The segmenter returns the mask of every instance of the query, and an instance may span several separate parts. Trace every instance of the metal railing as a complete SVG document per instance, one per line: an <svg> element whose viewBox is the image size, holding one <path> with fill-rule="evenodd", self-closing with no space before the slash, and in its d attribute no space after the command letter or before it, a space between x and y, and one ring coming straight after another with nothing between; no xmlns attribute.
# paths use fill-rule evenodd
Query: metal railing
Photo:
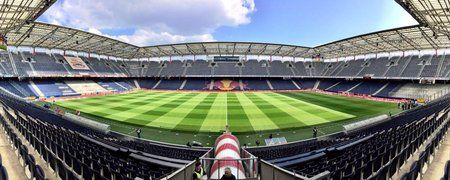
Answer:
<svg viewBox="0 0 450 180"><path fill-rule="evenodd" d="M205 158L200 158L201 161L210 180L211 179L219 179L222 177L213 177L212 178L211 169L214 163L217 163L217 167L219 167L217 170L217 174L219 175L223 174L222 170L220 169L221 165L226 164L231 164L228 162L232 161L234 165L235 164L237 165L242 164L243 168L242 170L246 177L242 177L241 173L238 172L240 168L232 169L232 174L234 174L237 180L238 179L257 179L259 174L258 170L259 160L258 158L253 156L254 157L235 159L227 159Z"/></svg>

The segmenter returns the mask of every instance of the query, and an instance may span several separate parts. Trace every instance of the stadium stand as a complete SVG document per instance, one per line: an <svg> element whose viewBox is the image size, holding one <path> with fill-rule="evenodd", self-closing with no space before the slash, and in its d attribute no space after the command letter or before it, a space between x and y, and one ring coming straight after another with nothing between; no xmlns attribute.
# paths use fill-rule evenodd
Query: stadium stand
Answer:
<svg viewBox="0 0 450 180"><path fill-rule="evenodd" d="M185 86L184 86L183 90L206 90L210 88L206 86L210 83L210 80L208 79L202 80L204 79L188 79Z"/></svg>
<svg viewBox="0 0 450 180"><path fill-rule="evenodd" d="M338 83L333 85L326 89L327 91L338 92L344 92L354 88L358 86L361 82L357 81L341 81Z"/></svg>
<svg viewBox="0 0 450 180"><path fill-rule="evenodd" d="M161 80L160 82L154 89L171 90L176 90L180 89L181 86L183 82L183 80Z"/></svg>
<svg viewBox="0 0 450 180"><path fill-rule="evenodd" d="M360 59L358 60L348 61L343 65L342 69L337 72L337 76L352 77L356 76L363 68L364 70L364 65L365 61Z"/></svg>
<svg viewBox="0 0 450 180"><path fill-rule="evenodd" d="M374 82L368 81L370 82L364 81L356 87L348 91L356 94L360 94L371 95L375 93L379 90L384 86L387 84L384 82Z"/></svg>
<svg viewBox="0 0 450 180"><path fill-rule="evenodd" d="M144 79L139 79L138 81L137 79L138 85L139 83L140 88L147 89L152 89L158 82L158 80L148 79L142 80Z"/></svg>
<svg viewBox="0 0 450 180"><path fill-rule="evenodd" d="M273 61L271 62L270 62L268 67L267 67L269 75L272 76L294 76L293 71L291 67L287 67L290 66L292 66L289 62Z"/></svg>
<svg viewBox="0 0 450 180"><path fill-rule="evenodd" d="M203 166L218 179L229 164L221 164L212 155L226 161L231 157L238 158L232 169L243 177L251 173L259 173L259 179L289 179L279 175L285 175L297 179L427 179L424 174L440 147L450 125L448 114L450 110L450 89L447 84L450 79L450 64L448 52L449 19L436 12L446 8L432 0L396 1L416 19L418 25L365 34L314 47L305 47L292 45L248 42L207 42L158 45L142 47L80 30L34 21L57 0L31 0L17 6L17 1L6 1L0 10L0 33L0 125L9 145L14 152L28 179L95 179L178 179L190 177L199 157L203 163L209 160L213 163ZM230 97L232 103L222 112L226 117L225 133L228 138L218 137L214 147L192 147L191 141L185 146L147 140L133 137L130 133L140 133L140 128L134 129L122 124L102 130L82 123L79 119L71 119L57 107L55 111L45 105L60 103L49 99L63 100L121 93L135 92L136 89L163 91L168 94L186 91L274 91L271 100L281 102L295 91L312 91L324 94L337 94L341 97L354 96L359 99L396 102L399 110L402 103L410 105L398 114L380 115L383 119L349 131L346 126L364 122L344 112L332 112L349 118L339 124L340 131L318 137L315 126L312 138L299 141L284 142L280 145L259 146L249 147L245 143L241 149L239 140L229 133L228 109L258 118L259 114L247 113L248 109L240 106L239 100L228 93L220 94L222 100ZM204 136L201 126L193 137L210 138L216 131L206 128ZM9 171L5 166L0 153L0 180L7 179ZM263 130L252 129L254 135L261 137L276 130L262 128ZM223 107L220 101L215 100L207 106L196 104L199 108ZM281 108L280 114L285 114L297 118L295 112ZM447 161L443 179L449 179L450 165ZM127 129L128 134L115 131L117 127ZM328 111L328 107L310 103ZM197 112L192 111L188 116L198 116ZM269 118L274 127L280 127ZM186 121L190 119L179 118L175 120ZM274 106L269 103L259 107ZM165 109L177 105L169 104ZM291 133L291 129L286 129L286 133ZM254 93L235 93L240 95ZM201 146L199 142L192 143Z"/></svg>
<svg viewBox="0 0 450 180"><path fill-rule="evenodd" d="M1 122L16 128L39 153L54 171L63 179L68 176L74 176L74 173L86 179L90 179L93 177L111 179L111 177L122 178L133 178L138 177L145 178L157 178L174 170L174 168L179 168L181 164L187 163L181 159L191 160L205 153L207 150L198 150L174 147L143 142L118 140L116 137L105 135L72 123L39 107L29 106L24 102L6 94L0 94L2 102L10 106L3 106L7 118ZM139 154L135 149L142 150L147 153L143 154ZM16 141L17 147L20 147L20 141Z"/></svg>
<svg viewBox="0 0 450 180"><path fill-rule="evenodd" d="M404 57L399 57L398 59L392 58L391 59L389 62L389 67L384 76L389 77L400 77L400 74L405 67L409 62L412 57L413 56L406 56Z"/></svg>
<svg viewBox="0 0 450 180"><path fill-rule="evenodd" d="M292 80L288 79L287 80L279 79L271 79L270 82L274 90L294 90L298 89L295 85Z"/></svg>
<svg viewBox="0 0 450 180"><path fill-rule="evenodd" d="M244 78L243 83L246 84L246 90L269 90L271 89L268 84L266 80L264 79L245 79Z"/></svg>
<svg viewBox="0 0 450 180"><path fill-rule="evenodd" d="M294 74L294 76L307 76L311 75L307 73L307 69L304 67L306 67L304 62L297 62L293 63L293 65L291 69L293 70ZM310 68L308 65L308 70L312 68L313 68L312 64Z"/></svg>
<svg viewBox="0 0 450 180"><path fill-rule="evenodd" d="M0 71L4 77L47 77L70 76L82 76L84 75L106 77L186 77L203 77L207 76L226 77L237 77L241 76L256 77L311 77L309 78L322 77L347 78L347 77L358 78L368 77L377 78L384 78L388 77L393 79L398 78L402 79L437 78L448 78L450 74L447 61L448 56L441 55L437 56L431 55L424 55L420 56L414 55L402 57L384 57L334 62L298 62L292 63L275 60L270 62L262 60L263 61L250 60L238 63L234 62L211 62L203 60L188 60L184 62L177 60L160 63L155 61L143 62L132 61L126 63L119 61L113 61L102 59L81 57L86 63L90 70L76 70L70 67L62 55L58 54L54 54L50 55L42 53L32 54L28 52L20 52L17 54L11 53L12 60L6 53L2 57L1 65Z"/></svg>
<svg viewBox="0 0 450 180"><path fill-rule="evenodd" d="M240 66L238 66L238 63L234 62L215 62L216 65L214 67L214 75L219 76L236 76L240 75Z"/></svg>
<svg viewBox="0 0 450 180"><path fill-rule="evenodd" d="M263 61L250 60L246 62L245 62L243 67L242 68L242 75L245 76L267 76L268 74L266 66L267 66L267 62Z"/></svg>
<svg viewBox="0 0 450 180"><path fill-rule="evenodd" d="M391 92L400 87L401 87L401 84L398 82L389 82L384 86L379 90L380 91L374 93L373 95L375 95L381 97L389 97L390 93Z"/></svg>
<svg viewBox="0 0 450 180"><path fill-rule="evenodd" d="M66 84L62 81L42 80L41 80L37 83L35 83L30 81L30 84L34 84L36 87L35 91L39 91L40 92L46 97L50 97L55 96L53 97L66 96L79 95L79 93L77 93ZM38 95L39 95L39 93L35 93Z"/></svg>
<svg viewBox="0 0 450 180"><path fill-rule="evenodd" d="M320 80L319 82L318 89L321 89L326 90L331 87L338 84L339 83L341 82L339 80L327 79L323 79L325 80Z"/></svg>
<svg viewBox="0 0 450 180"><path fill-rule="evenodd" d="M302 89L313 89L317 81L318 80L310 79L312 80L308 79L295 79L294 82Z"/></svg>
<svg viewBox="0 0 450 180"><path fill-rule="evenodd" d="M185 64L187 64L186 76L190 75L193 76L210 76L212 73L212 69L209 62L204 60L198 60L194 61L189 61Z"/></svg>
<svg viewBox="0 0 450 180"><path fill-rule="evenodd" d="M163 77L180 77L184 71L184 62L178 61L169 61L171 62L166 62L162 64L161 69L160 76Z"/></svg>
<svg viewBox="0 0 450 180"><path fill-rule="evenodd" d="M445 84L439 84L431 85L423 84L411 83L407 83L390 92L388 96L390 97L411 98L425 98L429 96L434 96L432 95L437 94L442 91L446 90L450 88L450 86ZM424 97L420 97L420 95L422 96Z"/></svg>
<svg viewBox="0 0 450 180"><path fill-rule="evenodd" d="M429 136L442 125L446 130L449 126L447 119L448 112L447 107L440 106L450 100L447 98L418 110L395 117L400 120L392 120L396 123L383 124L364 131L364 138L359 139L349 144L322 149L321 151L314 151L307 155L278 160L274 160L275 164L290 169L308 176L312 176L326 170L330 171L332 179L340 179L344 178L355 179L366 179L370 177L383 177L387 178L391 177L406 160L425 140ZM443 111L446 115L439 116L435 113ZM399 137L402 138L399 140L393 140Z"/></svg>
<svg viewBox="0 0 450 180"><path fill-rule="evenodd" d="M208 90L210 82L218 82L222 79L212 80L204 77L215 76L219 77L250 76L259 78L237 78L232 81L242 83L244 90L286 90L315 89L333 92L342 92L382 97L405 98L426 98L450 89L444 84L421 84L414 78L442 76L447 75L447 65L444 61L445 57L432 55L362 59L331 63L315 62L301 62L291 63L279 61L264 61L248 60L241 68L237 62L177 61L157 63L151 61L147 63L111 61L93 58L83 58L91 70L74 70L63 61L59 61L47 54L20 52L12 55L13 61L5 60L1 62L4 69L15 66L18 73L23 73L27 76L43 76L47 71L49 76L63 76L87 74L106 77L111 76L118 77L113 79L67 80L43 79L18 80L8 79L0 81L0 87L12 94L22 97L49 97L70 96L111 91L118 92L132 90L136 88L166 90ZM425 165L448 127L447 106L450 97L446 96L436 101L394 117L390 121L348 134L338 133L323 139L313 139L277 146L246 148L251 153L275 165L308 177L312 177L328 170L332 179L358 179L391 178L424 141L433 134L437 134L426 150L421 152L417 160L402 177L412 179L420 176ZM158 178L163 177L206 153L208 149L195 149L139 140L123 138L121 134L103 134L91 129L70 123L38 107L28 106L20 100L3 93L1 99L5 108L6 118L2 120L2 126L17 130L21 133L10 137L24 136L32 147L36 150L61 179L80 177L97 179ZM45 177L43 171L27 153L27 147L17 141L16 145L20 156L33 176L37 178ZM390 77L415 79L414 84L409 80L349 79L345 77ZM398 137L402 137L400 141L394 142ZM130 78L117 78L124 75ZM150 75L155 79L144 78ZM316 78L322 75L328 78ZM140 79L128 79L135 76ZM233 90L240 90L240 85ZM66 139L57 138L64 135ZM13 73L4 76L15 76ZM182 77L185 74L193 77ZM304 77L298 80L295 76ZM214 86L212 90L220 90ZM163 77L173 77L168 80ZM275 78L281 76L286 79ZM192 78L198 76L203 78Z"/></svg>
<svg viewBox="0 0 450 180"><path fill-rule="evenodd" d="M145 64L144 62L144 66L146 66L145 71L144 69L145 73L145 77L155 77L159 76L161 70L161 66L159 62L151 61L149 62L147 63L149 64Z"/></svg>

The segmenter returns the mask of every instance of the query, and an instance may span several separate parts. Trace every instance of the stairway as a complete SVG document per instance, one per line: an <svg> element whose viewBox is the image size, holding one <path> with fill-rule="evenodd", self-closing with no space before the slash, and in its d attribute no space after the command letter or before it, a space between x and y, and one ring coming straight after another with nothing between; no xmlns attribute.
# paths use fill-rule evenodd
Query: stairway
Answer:
<svg viewBox="0 0 450 180"><path fill-rule="evenodd" d="M413 56L409 56L409 59L408 57L407 61L402 68L398 76L399 77L401 77L406 68L409 64Z"/></svg>
<svg viewBox="0 0 450 180"><path fill-rule="evenodd" d="M390 83L389 82L387 83L374 93L371 95L376 95L385 89Z"/></svg>
<svg viewBox="0 0 450 180"><path fill-rule="evenodd" d="M14 59L11 53L12 52L8 52L10 62L13 69L13 73L14 75L18 75L18 71L16 65L14 61Z"/></svg>
<svg viewBox="0 0 450 180"><path fill-rule="evenodd" d="M26 97L32 96L31 94L24 89L14 81L9 81L9 83L23 95Z"/></svg>

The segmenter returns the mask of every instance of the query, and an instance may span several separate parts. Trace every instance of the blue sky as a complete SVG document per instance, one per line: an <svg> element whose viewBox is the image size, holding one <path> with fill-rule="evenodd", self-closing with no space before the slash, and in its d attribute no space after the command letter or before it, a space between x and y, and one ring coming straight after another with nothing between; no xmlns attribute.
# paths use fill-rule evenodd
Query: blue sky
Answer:
<svg viewBox="0 0 450 180"><path fill-rule="evenodd" d="M95 33L111 37L142 46L149 45L172 43L206 41L246 41L291 44L306 46L315 46L337 40L361 34L393 28L417 24L414 19L393 0L170 0L131 0L127 1L115 0L96 0L95 2L87 0L60 0L38 20L86 30Z"/></svg>

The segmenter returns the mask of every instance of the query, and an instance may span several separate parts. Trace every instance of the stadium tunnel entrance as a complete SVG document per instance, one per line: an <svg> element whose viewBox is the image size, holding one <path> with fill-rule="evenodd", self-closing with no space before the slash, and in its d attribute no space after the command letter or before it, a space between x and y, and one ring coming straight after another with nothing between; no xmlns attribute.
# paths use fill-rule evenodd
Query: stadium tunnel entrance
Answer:
<svg viewBox="0 0 450 180"><path fill-rule="evenodd" d="M287 179L285 180L293 179L329 179L330 172L326 171L318 174L312 178L309 178L296 173L287 171L270 163L258 158L247 151L243 148L241 148L237 137L227 130L216 139L214 148L198 159L192 162L185 167L166 177L166 179L175 180L187 179L192 177L189 173L193 172L193 176L201 173L201 179L210 179L215 180L227 178L234 179L248 179L252 180L263 179Z"/></svg>

